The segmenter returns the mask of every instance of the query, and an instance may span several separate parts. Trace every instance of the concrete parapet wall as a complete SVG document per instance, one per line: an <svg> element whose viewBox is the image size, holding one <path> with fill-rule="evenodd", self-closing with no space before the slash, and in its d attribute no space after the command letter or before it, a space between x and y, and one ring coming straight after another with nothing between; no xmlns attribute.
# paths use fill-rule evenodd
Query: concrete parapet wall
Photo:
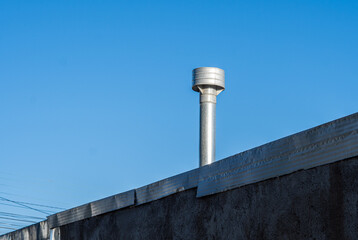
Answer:
<svg viewBox="0 0 358 240"><path fill-rule="evenodd" d="M358 239L358 157L306 170L299 171L291 174L238 188L217 194L201 198L196 198L196 188L171 195L165 198L135 207L120 210L66 225L60 227L61 239L189 239Z"/></svg>
<svg viewBox="0 0 358 240"><path fill-rule="evenodd" d="M358 158L356 157L306 170L302 170L283 176L244 186L201 198L196 197L196 188L176 193L161 199L137 206L132 206L65 225L55 229L60 233L60 239L68 240L77 239L95 240L135 239L276 239L358 239ZM50 239L48 222L44 221L16 231L0 236L0 240L44 240Z"/></svg>
<svg viewBox="0 0 358 240"><path fill-rule="evenodd" d="M0 240L46 240L50 239L48 226L47 221L43 221L29 226L15 231L4 235L0 236Z"/></svg>
<svg viewBox="0 0 358 240"><path fill-rule="evenodd" d="M219 161L145 186L89 203L49 216L47 221L1 236L0 240L19 239L49 239L49 228L53 230L51 240L66 239L217 239L358 239L358 150L358 113L350 115L246 151Z"/></svg>
<svg viewBox="0 0 358 240"><path fill-rule="evenodd" d="M126 192L115 195L52 215L48 217L49 228L55 228L123 208L136 206L160 199L179 192L197 188L197 197L203 197L231 190L239 187L292 173L299 170L311 168L358 156L358 113L356 113L281 139L274 141L202 167Z"/></svg>

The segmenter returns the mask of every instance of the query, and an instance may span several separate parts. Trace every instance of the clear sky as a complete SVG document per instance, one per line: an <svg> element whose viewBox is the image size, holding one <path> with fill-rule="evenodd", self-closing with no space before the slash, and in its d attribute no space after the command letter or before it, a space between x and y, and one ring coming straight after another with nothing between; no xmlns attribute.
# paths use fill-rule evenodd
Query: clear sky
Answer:
<svg viewBox="0 0 358 240"><path fill-rule="evenodd" d="M217 113L217 160L355 112L358 108L358 1L310 1L306 0L294 1L50 1L30 1L0 0L0 227L17 225L5 218L7 213L43 217L47 214L24 208L10 200L68 208L138 187L198 167L199 123L199 95L191 90L191 70L203 66L221 67L226 71L226 90L218 96ZM6 232L6 228L0 228L0 233ZM42 210L41 206L29 205Z"/></svg>

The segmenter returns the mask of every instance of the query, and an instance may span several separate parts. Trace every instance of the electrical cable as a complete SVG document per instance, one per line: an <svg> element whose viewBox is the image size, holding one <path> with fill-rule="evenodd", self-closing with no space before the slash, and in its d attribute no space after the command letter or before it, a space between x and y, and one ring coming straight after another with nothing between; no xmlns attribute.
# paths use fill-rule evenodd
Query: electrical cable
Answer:
<svg viewBox="0 0 358 240"><path fill-rule="evenodd" d="M0 215L12 217L27 218L42 220L44 219L44 218L32 216L26 215L17 214L13 213L4 212L0 212Z"/></svg>
<svg viewBox="0 0 358 240"><path fill-rule="evenodd" d="M22 219L19 219L7 217L1 217L0 215L0 219L4 219L16 221L24 222L33 223L38 223L35 221L26 220Z"/></svg>
<svg viewBox="0 0 358 240"><path fill-rule="evenodd" d="M22 206L9 204L0 202L0 205L10 206L11 207L20 208L27 209L27 208ZM48 212L51 214L53 214L57 212L55 211L45 210Z"/></svg>
<svg viewBox="0 0 358 240"><path fill-rule="evenodd" d="M12 200L2 197L0 197L0 201L2 199L4 201L12 202L12 203L23 206L29 209L42 213L48 215L49 213L45 211L38 209L28 206L27 205L20 202L19 202Z"/></svg>

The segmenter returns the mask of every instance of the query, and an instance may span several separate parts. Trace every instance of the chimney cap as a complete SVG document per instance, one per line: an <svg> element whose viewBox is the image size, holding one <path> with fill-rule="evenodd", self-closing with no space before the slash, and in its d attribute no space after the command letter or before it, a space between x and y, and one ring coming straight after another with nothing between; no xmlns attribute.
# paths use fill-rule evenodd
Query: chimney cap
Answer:
<svg viewBox="0 0 358 240"><path fill-rule="evenodd" d="M225 88L225 75L224 70L219 68L213 67L200 67L193 70L192 87L193 91L199 92L198 86L203 85L208 85L214 87L215 87L219 90L224 90Z"/></svg>

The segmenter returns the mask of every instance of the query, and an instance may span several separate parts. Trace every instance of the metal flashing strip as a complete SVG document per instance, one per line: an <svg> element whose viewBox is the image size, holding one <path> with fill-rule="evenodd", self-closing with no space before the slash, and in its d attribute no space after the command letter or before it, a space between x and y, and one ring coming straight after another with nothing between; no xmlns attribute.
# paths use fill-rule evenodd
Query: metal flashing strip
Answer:
<svg viewBox="0 0 358 240"><path fill-rule="evenodd" d="M201 197L221 192L252 183L287 174L303 169L307 169L345 159L358 155L358 112L346 117L327 123L255 148L200 168L197 197Z"/></svg>
<svg viewBox="0 0 358 240"><path fill-rule="evenodd" d="M199 169L195 169L169 178L150 184L137 189L136 190L136 205L138 205L153 201L167 196L172 194L193 188L197 187L198 183Z"/></svg>
<svg viewBox="0 0 358 240"><path fill-rule="evenodd" d="M50 216L48 218L48 224L51 229L88 218L109 212L130 206L134 205L135 201L135 190L131 190L126 192L118 194L99 200L82 205Z"/></svg>
<svg viewBox="0 0 358 240"><path fill-rule="evenodd" d="M201 197L225 191L252 183L287 174L303 169L311 168L325 164L353 157L358 155L358 112L351 115L266 144L213 163L142 187L137 189L122 193L96 201L62 212L52 215L48 217L48 224L50 229L81 220L130 206L139 205L163 198L179 192L198 187L197 193L197 197Z"/></svg>

